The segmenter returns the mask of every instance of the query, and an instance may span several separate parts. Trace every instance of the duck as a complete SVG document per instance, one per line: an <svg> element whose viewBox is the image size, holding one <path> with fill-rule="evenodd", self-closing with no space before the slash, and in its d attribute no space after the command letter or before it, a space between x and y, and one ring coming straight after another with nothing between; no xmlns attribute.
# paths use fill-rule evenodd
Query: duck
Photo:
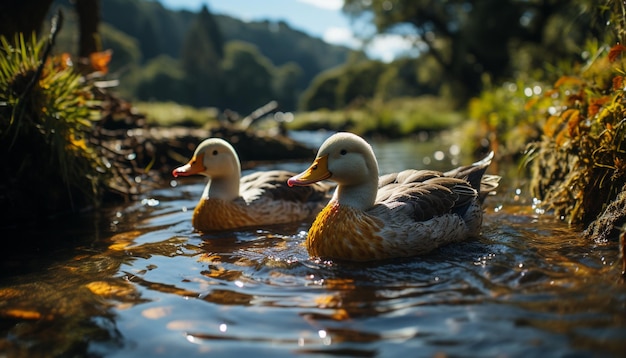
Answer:
<svg viewBox="0 0 626 358"><path fill-rule="evenodd" d="M314 161L305 171L288 179L288 186L293 187L312 185L321 181L329 180L336 183L336 188L331 199L316 217L309 229L304 243L310 256L324 260L363 261L386 260L422 255L444 245L462 241L470 237L479 235L482 223L483 211L482 204L485 197L496 189L500 177L496 175L484 175L494 156L493 150L481 161L445 172L410 169L379 176L378 165L373 149L366 140L355 134L347 132L337 132L322 143Z"/></svg>
<svg viewBox="0 0 626 358"><path fill-rule="evenodd" d="M197 231L208 232L228 230L305 221L311 222L315 216L324 206L330 198L331 185L323 183L295 191L288 187L286 180L297 173L283 170L258 171L242 177L239 157L233 146L227 141L221 138L208 138L200 143L188 163L174 169L171 174L176 178L196 175L200 175L210 178L194 211L192 217L192 225Z"/></svg>

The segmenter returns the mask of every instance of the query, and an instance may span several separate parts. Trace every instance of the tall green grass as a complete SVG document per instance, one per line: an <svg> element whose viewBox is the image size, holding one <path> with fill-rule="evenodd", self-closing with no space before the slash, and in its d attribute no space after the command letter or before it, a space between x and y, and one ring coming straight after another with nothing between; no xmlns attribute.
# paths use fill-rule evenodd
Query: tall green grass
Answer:
<svg viewBox="0 0 626 358"><path fill-rule="evenodd" d="M399 98L384 102L370 101L356 108L350 108L338 111L322 110L300 113L296 113L294 120L287 124L287 128L293 130L313 129L346 130L365 135L374 134L391 137L397 137L425 131L442 131L453 127L461 123L464 117L462 113L454 109L452 104L442 98L430 96L423 96L412 98Z"/></svg>

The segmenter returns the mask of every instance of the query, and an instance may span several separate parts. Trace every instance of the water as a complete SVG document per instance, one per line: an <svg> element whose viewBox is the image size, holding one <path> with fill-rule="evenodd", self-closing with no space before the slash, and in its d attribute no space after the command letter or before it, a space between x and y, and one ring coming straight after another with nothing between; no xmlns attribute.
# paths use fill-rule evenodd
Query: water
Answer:
<svg viewBox="0 0 626 358"><path fill-rule="evenodd" d="M142 200L111 208L77 223L59 223L53 228L28 228L8 234L5 239L26 241L29 235L52 235L65 239L69 245L33 248L15 253L4 252L0 285L0 356L95 356L118 357L155 356L304 356L519 357L538 356L561 357L623 357L626 339L626 286L621 279L617 243L589 243L571 229L547 215L538 215L516 175L506 175L498 195L488 198L482 237L446 247L424 257L363 264L317 262L309 259L303 244L307 227L305 223L212 235L194 233L190 221L192 210L203 189L204 181L191 179L148 193ZM447 144L411 140L374 143L384 173L410 165L426 167L423 157L431 157L428 167L449 168L452 162L469 160ZM285 163L261 168L304 169L309 163Z"/></svg>

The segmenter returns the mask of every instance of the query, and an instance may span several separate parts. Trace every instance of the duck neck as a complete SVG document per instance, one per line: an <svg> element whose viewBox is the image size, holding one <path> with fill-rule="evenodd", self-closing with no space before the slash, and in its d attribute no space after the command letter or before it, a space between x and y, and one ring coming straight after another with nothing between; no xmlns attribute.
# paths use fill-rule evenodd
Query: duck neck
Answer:
<svg viewBox="0 0 626 358"><path fill-rule="evenodd" d="M369 181L355 185L338 185L335 194L335 199L339 204L349 206L361 210L366 210L374 206L377 193L377 188L378 184L377 181Z"/></svg>
<svg viewBox="0 0 626 358"><path fill-rule="evenodd" d="M225 200L230 201L235 199L239 197L240 173L238 172L235 174L227 175L216 177L210 177L207 185L205 188L203 195L204 198L213 198Z"/></svg>

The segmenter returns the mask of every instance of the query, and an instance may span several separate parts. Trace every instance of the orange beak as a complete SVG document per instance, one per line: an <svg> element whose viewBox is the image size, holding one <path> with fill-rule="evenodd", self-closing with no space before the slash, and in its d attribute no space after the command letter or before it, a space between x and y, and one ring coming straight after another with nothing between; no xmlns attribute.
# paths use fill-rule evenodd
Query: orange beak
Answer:
<svg viewBox="0 0 626 358"><path fill-rule="evenodd" d="M172 175L175 177L182 176L189 176L200 173L206 170L203 164L203 158L204 154L199 154L197 157L195 156L185 165L177 168L172 171Z"/></svg>
<svg viewBox="0 0 626 358"><path fill-rule="evenodd" d="M290 178L287 183L290 187L295 186L304 186L308 185L330 178L332 174L328 169L328 155L316 158L310 167L303 172L297 175Z"/></svg>

